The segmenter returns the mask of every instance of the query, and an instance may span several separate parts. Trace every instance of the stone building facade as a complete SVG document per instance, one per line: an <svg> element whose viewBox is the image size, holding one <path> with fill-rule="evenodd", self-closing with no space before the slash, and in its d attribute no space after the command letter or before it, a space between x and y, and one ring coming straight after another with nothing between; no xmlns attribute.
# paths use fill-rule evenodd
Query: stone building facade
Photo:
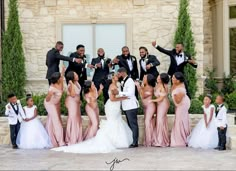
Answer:
<svg viewBox="0 0 236 171"><path fill-rule="evenodd" d="M154 40L163 47L171 49L178 18L179 0L84 0L18 0L19 8L20 23L23 36L23 45L26 59L27 79L27 86L26 90L30 92L46 92L48 87L45 77L46 73L45 57L48 50L53 47L56 41L60 40L64 41L63 30L63 26L67 24L90 24L94 25L99 24L119 24L121 23L125 25L125 44L129 46L132 53L139 58L139 53L138 48L141 46L146 46L151 54L157 55L161 63L158 69L161 72L166 72L169 66L169 58L155 50L150 44ZM230 70L229 47L229 31L229 27L233 27L236 22L230 20L228 14L230 5L236 5L236 0L190 0L190 5L189 9L192 23L192 28L195 40L197 53L196 58L199 65L197 72L199 93L203 93L203 83L205 76L205 72L206 68L217 67L217 77L222 78L224 72L229 74ZM6 21L8 16L8 1L5 0L5 15ZM96 51L95 48L92 50L94 55ZM78 44L81 42L78 39Z"/></svg>

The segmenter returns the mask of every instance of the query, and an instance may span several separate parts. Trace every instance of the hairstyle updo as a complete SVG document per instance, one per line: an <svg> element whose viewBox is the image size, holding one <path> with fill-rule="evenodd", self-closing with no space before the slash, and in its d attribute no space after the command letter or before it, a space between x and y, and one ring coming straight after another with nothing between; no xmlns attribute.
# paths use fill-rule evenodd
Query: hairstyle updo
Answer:
<svg viewBox="0 0 236 171"><path fill-rule="evenodd" d="M184 76L182 72L177 72L175 73L174 74L175 78L181 82L182 84L185 80Z"/></svg>
<svg viewBox="0 0 236 171"><path fill-rule="evenodd" d="M66 75L66 79L69 81L74 81L75 77L74 76L74 72L73 71L69 71Z"/></svg>
<svg viewBox="0 0 236 171"><path fill-rule="evenodd" d="M92 81L88 80L86 80L84 84L84 94L90 93L89 92L89 91L92 85Z"/></svg>
<svg viewBox="0 0 236 171"><path fill-rule="evenodd" d="M61 76L61 73L60 72L56 72L51 75L51 79L50 79L52 84L53 84L57 83Z"/></svg>
<svg viewBox="0 0 236 171"><path fill-rule="evenodd" d="M156 83L156 78L151 74L147 74L147 81L148 85L149 85L153 87L155 87Z"/></svg>
<svg viewBox="0 0 236 171"><path fill-rule="evenodd" d="M30 94L26 94L26 102L31 99L32 99L32 95Z"/></svg>

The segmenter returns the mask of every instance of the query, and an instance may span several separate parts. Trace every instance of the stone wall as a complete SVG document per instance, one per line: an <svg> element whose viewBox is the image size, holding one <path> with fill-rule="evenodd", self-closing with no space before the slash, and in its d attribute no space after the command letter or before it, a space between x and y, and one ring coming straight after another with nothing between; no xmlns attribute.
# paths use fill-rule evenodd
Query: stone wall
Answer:
<svg viewBox="0 0 236 171"><path fill-rule="evenodd" d="M10 144L10 135L8 122L7 117L0 117L0 144ZM143 115L139 115L138 117L139 131L140 136L139 137L139 143L141 144L143 143L144 131L144 117ZM236 136L236 129L234 129L235 115L233 114L228 114L228 121L230 133L228 134L231 136ZM191 128L193 128L199 121L203 116L199 114L190 114L190 118ZM169 131L170 133L173 126L174 120L174 115L168 115L168 125ZM82 116L83 120L83 133L88 123L88 117L86 116ZM65 131L67 118L66 116L62 116L63 126ZM41 116L39 117L43 124L45 125L46 121L46 116ZM104 116L100 116L100 119L105 119L105 117ZM123 117L124 121L126 119L124 115ZM230 128L232 127L233 129Z"/></svg>
<svg viewBox="0 0 236 171"><path fill-rule="evenodd" d="M31 1L27 0L18 0L19 6L20 23L23 36L24 49L26 60L27 80L27 91L40 92L46 92L48 87L45 78L46 71L45 60L45 55L48 50L53 47L58 38L56 21L61 18L65 18L87 20L92 22L91 18L95 17L98 19L111 19L120 18L129 19L132 23L132 27L128 34L132 34L132 38L131 42L132 46L131 50L134 55L139 56L138 50L139 46L147 46L151 54L157 55L161 63L159 68L160 72L166 72L169 66L169 59L166 55L161 54L151 46L151 41L156 39L159 44L166 48L173 48L172 44L177 22L178 12L178 0L121 0L117 1L111 0L38 0ZM203 91L203 86L201 77L203 73L204 61L208 64L208 59L211 55L211 51L207 50L211 39L209 36L210 32L210 29L205 36L203 32L206 27L204 23L209 20L209 14L207 6L203 8L207 0L190 0L190 12L192 21L192 25L196 46L197 55L196 56L199 66L197 70L199 79L199 94ZM8 15L8 1L6 1L6 20Z"/></svg>

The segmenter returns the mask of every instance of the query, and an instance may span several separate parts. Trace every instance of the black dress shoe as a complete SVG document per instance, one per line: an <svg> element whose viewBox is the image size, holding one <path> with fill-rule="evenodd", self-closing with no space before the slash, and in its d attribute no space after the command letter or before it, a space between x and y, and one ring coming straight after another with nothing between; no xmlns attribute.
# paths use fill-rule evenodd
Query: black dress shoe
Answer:
<svg viewBox="0 0 236 171"><path fill-rule="evenodd" d="M227 149L225 148L219 148L219 151L223 151Z"/></svg>
<svg viewBox="0 0 236 171"><path fill-rule="evenodd" d="M213 149L218 150L221 149L219 148L221 147L217 147Z"/></svg>
<svg viewBox="0 0 236 171"><path fill-rule="evenodd" d="M134 148L138 147L138 144L132 144L128 147L130 148Z"/></svg>
<svg viewBox="0 0 236 171"><path fill-rule="evenodd" d="M12 148L14 149L18 149L18 146L17 145L13 145Z"/></svg>

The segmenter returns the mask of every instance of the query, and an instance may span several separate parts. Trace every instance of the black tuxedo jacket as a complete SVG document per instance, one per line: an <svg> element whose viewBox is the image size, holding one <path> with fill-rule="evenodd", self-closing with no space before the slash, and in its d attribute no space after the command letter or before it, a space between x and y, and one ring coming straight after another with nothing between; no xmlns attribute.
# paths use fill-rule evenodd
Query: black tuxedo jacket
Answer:
<svg viewBox="0 0 236 171"><path fill-rule="evenodd" d="M99 85L105 78L106 80L106 78L109 73L109 67L108 65L111 61L111 59L108 59L104 58L104 67L102 68L95 68L95 73L94 71L93 80L94 82L98 82ZM93 58L91 63L94 67L97 64L101 63L101 58L99 57L95 58Z"/></svg>
<svg viewBox="0 0 236 171"><path fill-rule="evenodd" d="M169 56L171 61L169 68L168 73L170 76L174 76L172 75L176 72L180 72L184 73L184 68L188 63L195 68L197 68L197 64L192 64L187 61L192 59L190 58L192 57L188 56L184 51L184 57L185 59L183 63L179 65L178 66L175 58L177 54L175 49L171 50L167 50L159 46L157 46L156 49L165 54Z"/></svg>
<svg viewBox="0 0 236 171"><path fill-rule="evenodd" d="M77 52L75 52L71 54L70 57L71 58L80 58L84 61L83 62L78 64L78 63L73 62L69 62L69 65L66 70L65 74L66 74L70 71L72 71L76 72L79 78L79 82L82 87L83 87L85 79L86 81L87 79L86 66L87 62L86 60L86 56L82 57L79 56Z"/></svg>
<svg viewBox="0 0 236 171"><path fill-rule="evenodd" d="M159 73L157 69L157 66L161 65L160 64L159 60L155 57L157 56L152 55L148 55L145 60L146 64L146 65L151 64L152 64L152 66L149 70L145 71L142 66L141 63L142 59L139 60L140 68L140 80L143 80L144 75L148 74L152 74L156 79L158 77Z"/></svg>
<svg viewBox="0 0 236 171"><path fill-rule="evenodd" d="M134 80L138 79L139 77L138 69L137 64L137 60L135 56L130 55L130 57L132 61L133 66L133 70L131 71L130 71L128 63L126 58L125 58L121 55L116 57L119 59L119 63L118 64L120 68L122 67L126 68L127 72L128 75Z"/></svg>
<svg viewBox="0 0 236 171"><path fill-rule="evenodd" d="M50 79L52 74L55 72L59 72L59 66L60 60L69 61L72 63L74 63L73 60L73 58L71 58L61 55L57 49L53 48L47 52L46 59L46 64L48 68L47 70L46 79Z"/></svg>

